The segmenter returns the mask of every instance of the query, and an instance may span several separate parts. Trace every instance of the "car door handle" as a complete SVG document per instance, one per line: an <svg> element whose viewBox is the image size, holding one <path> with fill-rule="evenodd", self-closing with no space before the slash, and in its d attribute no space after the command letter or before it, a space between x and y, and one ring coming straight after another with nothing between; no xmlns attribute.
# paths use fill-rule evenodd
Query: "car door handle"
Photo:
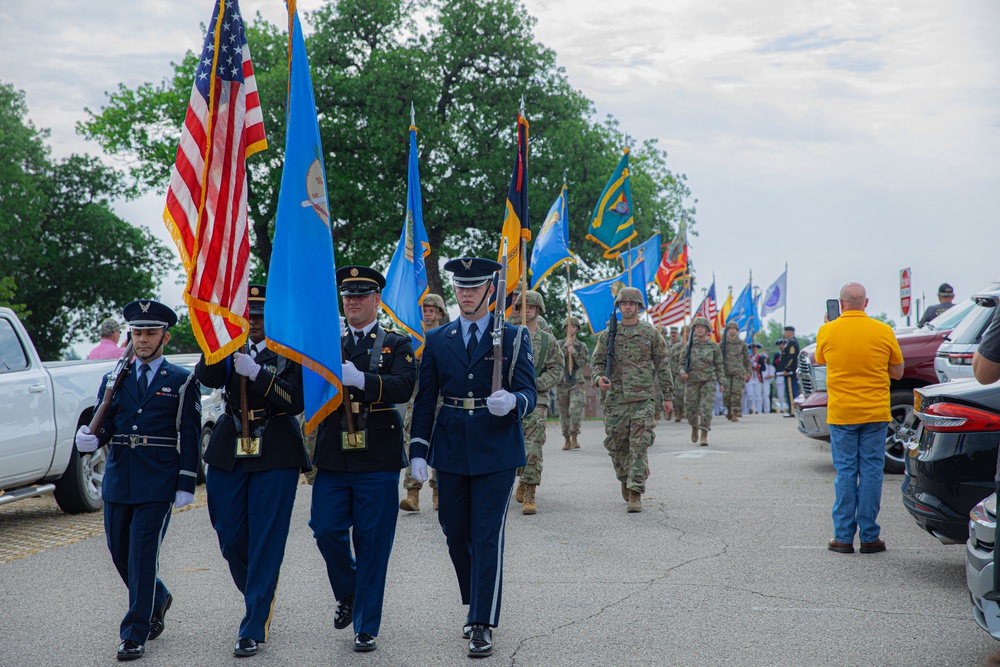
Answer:
<svg viewBox="0 0 1000 667"><path fill-rule="evenodd" d="M46 388L44 384L33 385L29 386L29 393L40 393L44 392Z"/></svg>

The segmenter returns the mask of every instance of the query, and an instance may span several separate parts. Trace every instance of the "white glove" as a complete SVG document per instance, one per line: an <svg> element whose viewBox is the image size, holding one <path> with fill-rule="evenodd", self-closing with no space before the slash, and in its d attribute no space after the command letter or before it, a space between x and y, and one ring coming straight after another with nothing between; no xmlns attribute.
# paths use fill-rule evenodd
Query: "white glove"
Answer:
<svg viewBox="0 0 1000 667"><path fill-rule="evenodd" d="M91 434L87 425L82 425L77 432L75 436L75 443L78 450L83 453L88 453L96 451L99 446L99 440L97 436Z"/></svg>
<svg viewBox="0 0 1000 667"><path fill-rule="evenodd" d="M502 389L493 393L486 401L489 412L495 416L503 416L509 413L516 405L516 396Z"/></svg>
<svg viewBox="0 0 1000 667"><path fill-rule="evenodd" d="M236 372L241 375L245 376L251 380L255 380L260 369L262 367L254 361L249 355L238 352L234 352L234 364Z"/></svg>
<svg viewBox="0 0 1000 667"><path fill-rule="evenodd" d="M428 477L426 460L422 458L411 458L411 475L416 479L422 483L427 481Z"/></svg>
<svg viewBox="0 0 1000 667"><path fill-rule="evenodd" d="M353 362L348 361L342 364L342 381L344 385L351 386L361 389L365 388L365 376L363 372L357 369Z"/></svg>
<svg viewBox="0 0 1000 667"><path fill-rule="evenodd" d="M184 507L192 503L194 499L194 494L180 490L176 490L174 508L179 509Z"/></svg>
<svg viewBox="0 0 1000 667"><path fill-rule="evenodd" d="M342 316L339 317L340 329L340 336L342 339L345 335L345 318Z"/></svg>

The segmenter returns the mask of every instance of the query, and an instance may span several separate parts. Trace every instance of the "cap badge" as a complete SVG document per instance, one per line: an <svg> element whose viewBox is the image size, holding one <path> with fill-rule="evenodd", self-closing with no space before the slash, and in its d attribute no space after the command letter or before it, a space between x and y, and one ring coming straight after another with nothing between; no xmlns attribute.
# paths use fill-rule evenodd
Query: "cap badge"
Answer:
<svg viewBox="0 0 1000 667"><path fill-rule="evenodd" d="M251 295L254 296L258 296L259 294L259 289L258 287L255 287L251 288Z"/></svg>
<svg viewBox="0 0 1000 667"><path fill-rule="evenodd" d="M140 307L143 313L148 313L151 303L151 302L144 303L140 302L139 303Z"/></svg>
<svg viewBox="0 0 1000 667"><path fill-rule="evenodd" d="M359 272L357 268L352 268L349 274L353 277L357 277L359 274Z"/></svg>
<svg viewBox="0 0 1000 667"><path fill-rule="evenodd" d="M470 270L472 266L473 260L471 259L467 260L464 259L460 260L460 261L463 266L466 270Z"/></svg>

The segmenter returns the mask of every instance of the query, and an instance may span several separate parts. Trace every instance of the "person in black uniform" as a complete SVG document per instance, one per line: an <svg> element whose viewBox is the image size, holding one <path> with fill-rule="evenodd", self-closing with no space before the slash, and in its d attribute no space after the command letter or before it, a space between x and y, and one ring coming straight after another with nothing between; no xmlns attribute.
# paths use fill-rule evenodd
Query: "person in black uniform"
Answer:
<svg viewBox="0 0 1000 667"><path fill-rule="evenodd" d="M502 331L503 369L502 389L491 393L494 352L493 330L494 320L488 309L494 275L501 267L497 262L472 257L448 261L443 268L453 274L453 282L461 313L458 320L427 333L410 431L410 452L414 477L426 481L428 461L438 472L439 518L458 580L463 605L470 606L462 637L468 640L469 657L489 656L493 651L492 629L498 625L502 594L502 573L505 523L516 469L526 464L521 420L534 409L537 397L530 332L506 323ZM444 401L434 416L439 394Z"/></svg>
<svg viewBox="0 0 1000 667"><path fill-rule="evenodd" d="M786 390L786 397L788 405L788 413L785 417L794 417L794 400L800 390L797 376L798 356L801 349L799 343L794 335L795 331L794 326L785 326L783 330L784 346L781 351L781 355L776 364L776 369Z"/></svg>
<svg viewBox="0 0 1000 667"><path fill-rule="evenodd" d="M345 266L336 271L348 327L343 333L344 349L342 380L347 395L339 410L324 419L319 426L313 462L317 469L313 489L310 526L324 560L337 605L333 626L339 630L354 622L354 651L374 651L380 627L387 569L398 515L400 470L408 465L403 447L403 422L395 404L405 404L411 397L417 379L411 337L381 327L376 320L385 279L377 270L362 266ZM349 434L345 413L351 409L355 434ZM350 551L352 526L354 555Z"/></svg>
<svg viewBox="0 0 1000 667"><path fill-rule="evenodd" d="M204 355L194 370L201 383L209 387L224 387L225 411L214 427L204 459L208 466L206 485L210 519L235 584L244 597L246 610L239 627L234 653L236 657L253 656L268 638L280 568L283 559L300 471L311 469L295 416L304 411L301 366L266 348L264 330L265 285L250 284L249 289L249 353L236 352L216 363L207 364ZM244 377L246 382L249 437L260 439L255 446L241 447L241 389Z"/></svg>
<svg viewBox="0 0 1000 667"><path fill-rule="evenodd" d="M200 388L193 374L163 359L163 349L170 339L168 331L178 320L173 310L154 300L138 300L126 305L122 313L129 326L136 359L126 368L128 374L113 397L100 433L91 435L87 425L81 426L74 439L80 452L90 452L110 443L102 490L105 530L112 559L129 592L129 608L120 625L119 661L143 657L147 639L156 639L165 629L165 615L172 603L172 596L157 575L160 546L165 535L173 506L179 508L192 503L196 483L200 424ZM108 380L107 374L97 394L97 404L102 403Z"/></svg>

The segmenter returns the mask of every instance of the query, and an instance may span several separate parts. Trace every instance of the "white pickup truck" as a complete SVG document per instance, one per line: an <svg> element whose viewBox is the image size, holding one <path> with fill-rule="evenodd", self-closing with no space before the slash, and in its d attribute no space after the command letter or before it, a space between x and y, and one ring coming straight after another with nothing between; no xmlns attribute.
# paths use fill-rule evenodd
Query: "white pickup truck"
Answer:
<svg viewBox="0 0 1000 667"><path fill-rule="evenodd" d="M53 492L60 509L71 514L96 511L102 508L101 489L106 459L106 447L91 454L79 454L74 445L74 435L79 426L89 422L102 376L114 368L115 361L42 362L16 314L8 308L0 308L0 505L43 493Z"/></svg>

